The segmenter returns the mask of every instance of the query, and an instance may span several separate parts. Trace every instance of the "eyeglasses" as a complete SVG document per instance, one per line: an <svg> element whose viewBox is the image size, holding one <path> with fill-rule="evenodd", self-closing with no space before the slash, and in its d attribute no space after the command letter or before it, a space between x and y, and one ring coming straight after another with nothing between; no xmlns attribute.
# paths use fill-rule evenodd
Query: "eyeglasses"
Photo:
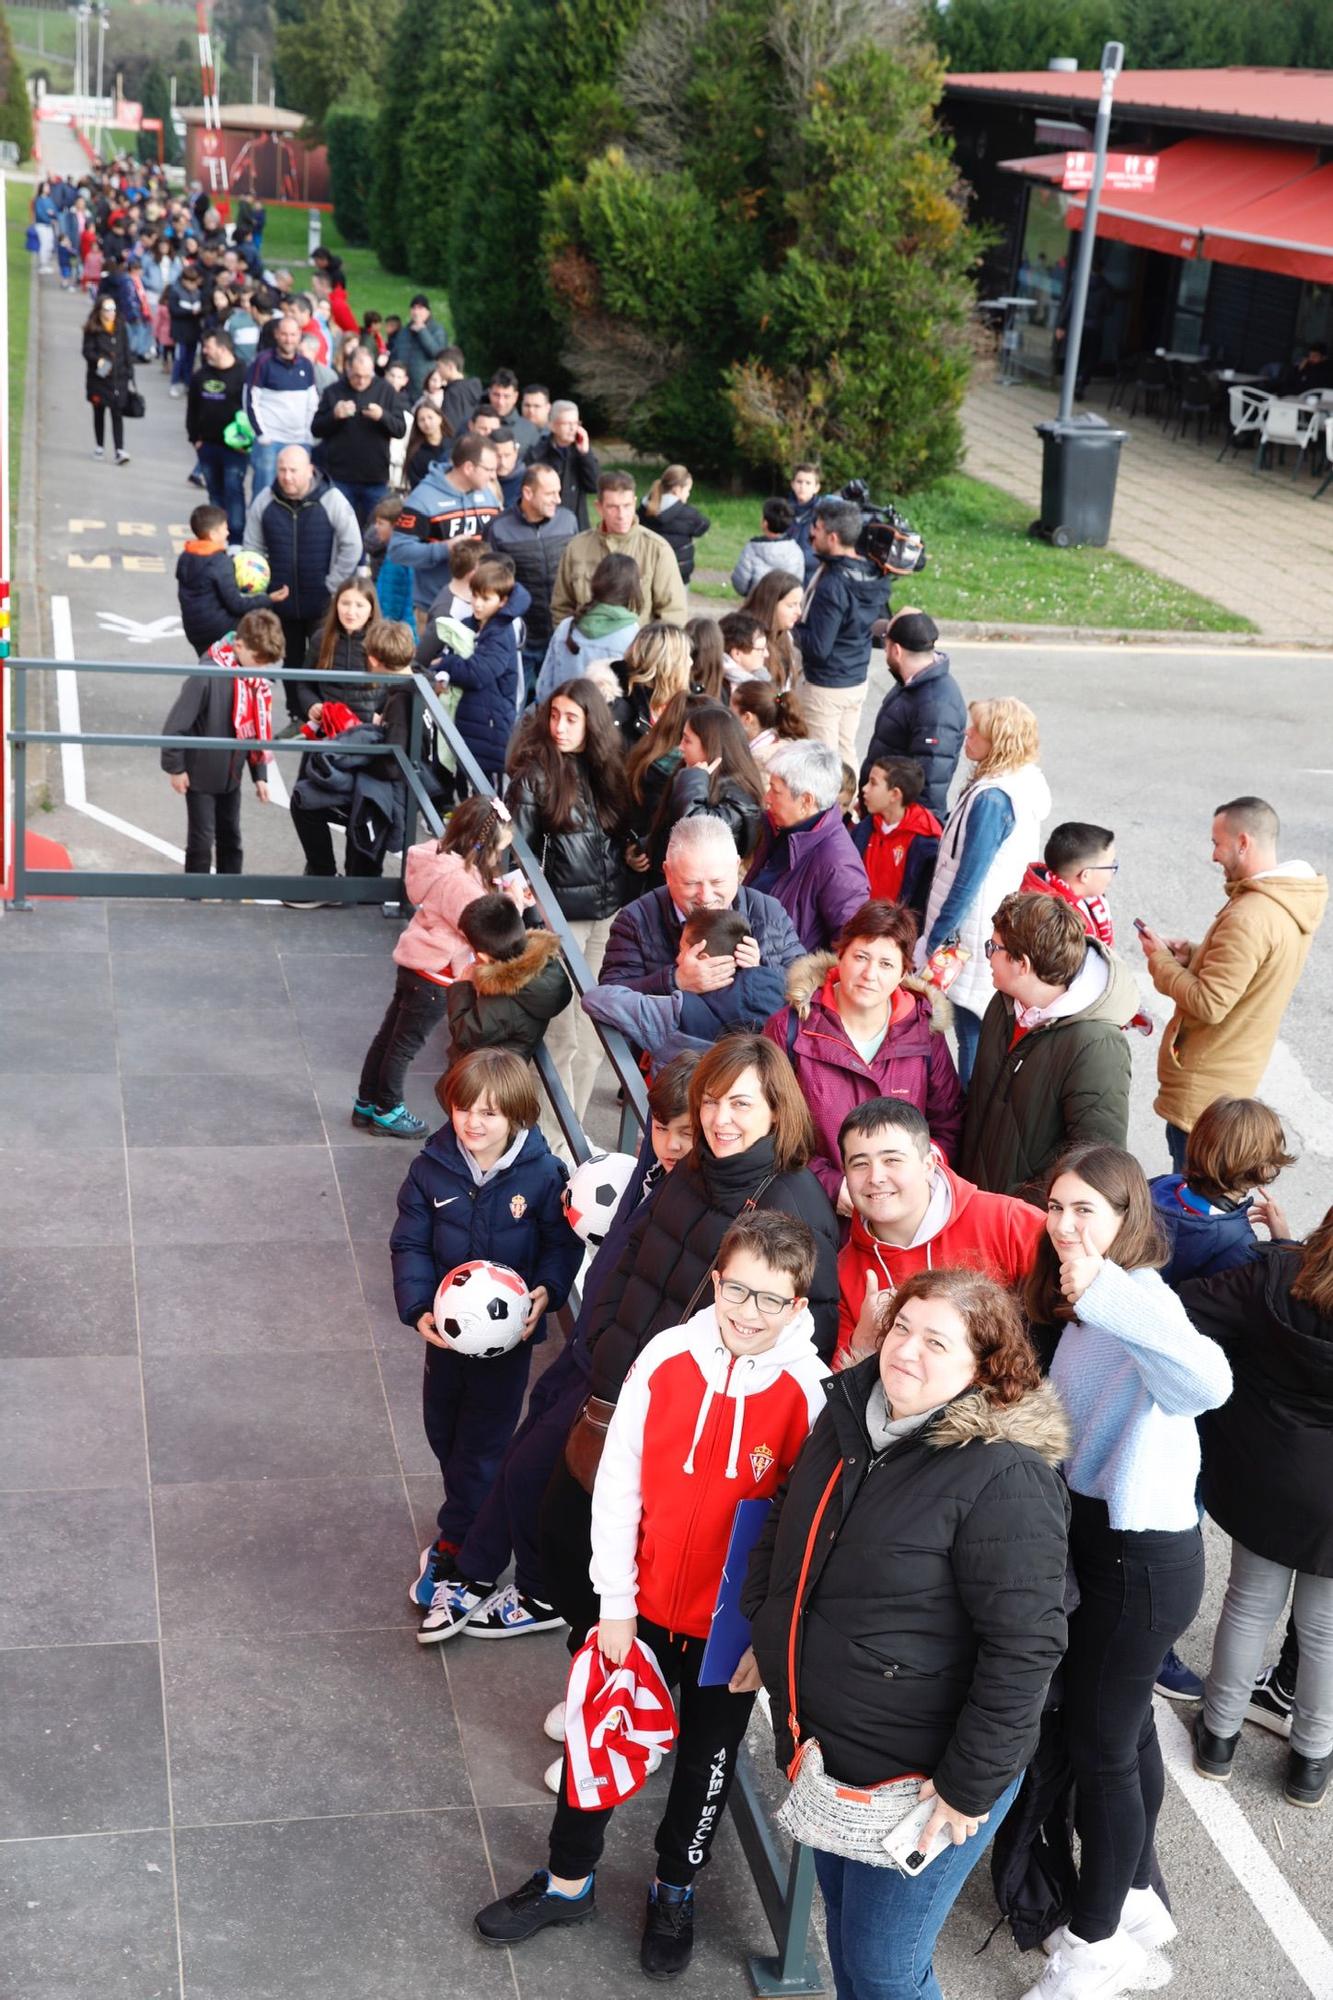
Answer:
<svg viewBox="0 0 1333 2000"><path fill-rule="evenodd" d="M1011 956L1001 942L993 938L986 941L983 948L985 956L989 962L998 951L1007 956Z"/></svg>
<svg viewBox="0 0 1333 2000"><path fill-rule="evenodd" d="M743 1306L752 1298L758 1310L766 1317L774 1317L794 1304L794 1296L790 1297L759 1291L732 1280L720 1280L718 1289L721 1298L731 1306Z"/></svg>
<svg viewBox="0 0 1333 2000"><path fill-rule="evenodd" d="M1116 862L1104 864L1088 864L1082 872L1105 872L1115 875L1119 871L1120 863Z"/></svg>

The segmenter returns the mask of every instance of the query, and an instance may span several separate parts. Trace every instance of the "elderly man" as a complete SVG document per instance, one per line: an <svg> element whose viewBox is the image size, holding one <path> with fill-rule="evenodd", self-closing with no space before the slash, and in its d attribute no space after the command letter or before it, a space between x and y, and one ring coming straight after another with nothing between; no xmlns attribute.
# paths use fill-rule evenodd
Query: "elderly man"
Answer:
<svg viewBox="0 0 1333 2000"><path fill-rule="evenodd" d="M599 477L596 492L601 526L574 536L561 559L551 603L552 625L582 609L590 599L592 576L604 556L613 553L629 555L639 566L642 596L639 622L662 621L683 626L687 615L686 593L677 560L668 542L636 521L636 484L626 472L606 472Z"/></svg>
<svg viewBox="0 0 1333 2000"><path fill-rule="evenodd" d="M730 984L739 966L762 964L785 969L802 956L802 944L783 909L771 897L740 885L740 862L732 835L723 821L708 815L696 815L678 822L671 832L664 865L665 885L622 908L613 921L599 976L601 985L632 987L643 993L666 994L679 990L705 994ZM733 956L715 957L702 950L677 965L683 923L691 910L734 908L747 919L750 933Z"/></svg>
<svg viewBox="0 0 1333 2000"><path fill-rule="evenodd" d="M314 437L324 440L323 465L334 485L351 506L362 532L375 505L388 494L391 440L405 435L408 417L393 388L376 374L371 350L357 345L347 353L344 377L325 390L312 423Z"/></svg>
<svg viewBox="0 0 1333 2000"><path fill-rule="evenodd" d="M278 613L284 634L286 668L301 670L310 639L326 613L332 593L353 574L362 556L362 537L349 502L314 465L304 445L287 445L278 455L274 484L255 494L245 519L244 546L268 558L272 591L287 586L289 594ZM283 684L291 724L298 727L305 718L299 711L299 684L289 680Z"/></svg>
<svg viewBox="0 0 1333 2000"><path fill-rule="evenodd" d="M842 779L841 758L828 744L805 740L781 745L769 758L766 822L747 877L748 885L775 898L785 908L807 952L828 949L848 918L868 900L870 892L864 863L844 824L838 802Z"/></svg>
<svg viewBox="0 0 1333 2000"><path fill-rule="evenodd" d="M279 453L285 445L308 445L313 441L312 421L320 400L313 365L300 351L301 328L294 316L285 312L275 323L271 348L260 350L246 377L245 411L256 437L251 450L252 499L272 484Z"/></svg>
<svg viewBox="0 0 1333 2000"><path fill-rule="evenodd" d="M1221 1094L1247 1098L1257 1093L1287 1006L1327 907L1328 881L1304 860L1279 861L1279 819L1271 804L1246 795L1219 806L1212 821L1212 858L1223 870L1227 903L1214 919L1200 944L1142 929L1141 941L1154 987L1174 1002L1174 1011L1159 1050L1157 1112L1164 1119L1173 1169L1182 1174L1188 1133L1204 1108Z"/></svg>
<svg viewBox="0 0 1333 2000"><path fill-rule="evenodd" d="M527 588L532 603L526 616L526 642L522 653L528 691L533 687L552 632L551 601L560 559L576 531L575 517L560 503L560 483L554 468L538 464L525 468L517 502L489 523L484 535L494 552L512 560L517 580Z"/></svg>
<svg viewBox="0 0 1333 2000"><path fill-rule="evenodd" d="M581 424L578 406L570 400L559 400L549 406L549 429L529 451L528 463L552 466L561 481L561 504L574 513L580 530L588 529L587 497L598 490L599 470L598 460L591 449L587 431ZM524 396L525 408L536 393L530 389Z"/></svg>

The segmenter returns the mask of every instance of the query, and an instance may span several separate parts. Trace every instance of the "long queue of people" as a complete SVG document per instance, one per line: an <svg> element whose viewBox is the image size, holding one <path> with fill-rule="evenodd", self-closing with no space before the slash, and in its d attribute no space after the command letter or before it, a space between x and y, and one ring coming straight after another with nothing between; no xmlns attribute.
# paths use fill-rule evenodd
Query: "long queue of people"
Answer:
<svg viewBox="0 0 1333 2000"><path fill-rule="evenodd" d="M1127 1146L1132 1055L1155 1026L1114 940L1115 832L1053 813L1035 713L1016 696L966 703L925 611L888 612L888 582L858 550L861 515L802 465L741 564L746 603L722 620L688 617L689 474L640 499L631 475L598 467L576 413L526 402L535 438L514 434L515 380L447 377L407 494L374 496L391 441L390 362L360 327L326 387L304 377L300 317L281 300L236 404L253 427L243 542L270 562L268 604L240 590L206 638L209 582L237 591L225 490L195 520L191 632L238 664L224 790L264 771L268 663L302 664L287 725L326 739L402 727L409 667L429 670L496 796L466 796L434 745L446 831L405 856L412 916L350 1113L358 1129L416 1145L389 1247L399 1316L424 1341L424 1423L444 1484L436 1532L408 1585L423 1646L568 1628L571 1679L540 1725L561 1747L545 1863L475 1916L479 1937L499 1947L591 1919L610 1812L668 1752L674 1765L647 1891L641 1970L670 1979L690 1963L696 1901L758 1688L768 1690L789 1828L815 1848L838 2000L938 1996L933 1949L967 1877L994 1843L997 1883L1014 1881L1047 1816L1079 1835L1035 1933L1048 1952L1026 2000L1090 2000L1161 1980L1145 1963L1177 1935L1153 1839L1164 1790L1152 1695L1192 1701L1195 1769L1225 1783L1249 1719L1288 1740L1283 1799L1321 1806L1333 1757L1333 1510L1324 1473L1333 1425L1333 1216L1294 1242L1273 1188L1293 1152L1259 1084L1327 902L1325 877L1281 851L1278 814L1254 795L1220 804L1209 830L1227 901L1199 942L1136 924L1148 978L1172 1009L1156 1055L1168 1172L1150 1179ZM570 1297L585 1251L561 1209L568 1171L530 1069L544 1039L580 1119L593 1107L603 1023L643 1052L651 1128L588 1270L570 1335L528 1393L533 1353ZM292 802L311 877L335 872L331 825L346 826L345 867L375 871L395 841L393 801L339 792L330 748ZM519 1273L530 1299L521 1341L485 1360L460 1352L436 1317L441 1280L476 1259ZM516 824L537 856L597 981L577 997L507 850ZM1206 1675L1175 1656L1203 1601L1202 1503L1232 1542L1231 1576ZM720 1672L707 1655L744 1500L759 1503L736 1608L749 1639ZM432 1134L403 1101L408 1065L429 1049L444 1123ZM195 827L194 865L240 866L238 816ZM880 638L893 682L855 767L872 642ZM422 394L444 351L422 300L406 319ZM912 1810L919 1867L889 1865L897 1824ZM319 412L357 455L314 463ZM360 707L321 673L367 670ZM1290 1599L1291 1621L1275 1668L1263 1659Z"/></svg>

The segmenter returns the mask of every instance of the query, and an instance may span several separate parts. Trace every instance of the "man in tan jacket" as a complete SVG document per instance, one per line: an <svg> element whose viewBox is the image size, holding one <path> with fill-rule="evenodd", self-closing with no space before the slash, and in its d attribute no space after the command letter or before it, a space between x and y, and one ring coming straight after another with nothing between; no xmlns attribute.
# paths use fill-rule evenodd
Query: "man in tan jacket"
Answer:
<svg viewBox="0 0 1333 2000"><path fill-rule="evenodd" d="M641 624L650 620L683 625L687 616L686 592L674 551L663 537L640 525L636 519L636 488L632 477L626 472L604 472L598 479L597 503L602 525L573 536L561 556L551 602L552 625L575 614L589 602L592 575L603 557L612 553L630 555L639 566L642 589Z"/></svg>
<svg viewBox="0 0 1333 2000"><path fill-rule="evenodd" d="M1156 1109L1165 1121L1173 1169L1183 1173L1187 1134L1202 1111L1219 1096L1254 1096L1267 1065L1285 1012L1328 901L1328 881L1303 860L1278 865L1279 819L1273 808L1260 798L1242 797L1218 807L1212 823L1213 860L1223 868L1228 901L1198 945L1142 929L1140 938L1154 986L1176 1004L1159 1052Z"/></svg>

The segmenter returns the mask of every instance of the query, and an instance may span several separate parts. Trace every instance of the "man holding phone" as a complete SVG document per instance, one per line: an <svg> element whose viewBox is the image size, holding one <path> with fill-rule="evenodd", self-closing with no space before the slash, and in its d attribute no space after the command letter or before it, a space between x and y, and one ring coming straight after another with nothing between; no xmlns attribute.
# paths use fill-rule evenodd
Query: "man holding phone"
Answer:
<svg viewBox="0 0 1333 2000"><path fill-rule="evenodd" d="M1220 1095L1247 1097L1257 1094L1288 1003L1328 904L1328 880L1305 861L1278 862L1279 818L1271 804L1245 795L1217 808L1212 821L1212 860L1223 869L1227 901L1199 944L1158 934L1140 918L1135 921L1153 985L1176 1004L1159 1052L1156 1110L1164 1120L1173 1171L1184 1172L1187 1136L1199 1114Z"/></svg>
<svg viewBox="0 0 1333 2000"><path fill-rule="evenodd" d="M560 504L574 513L581 531L589 528L588 496L598 491L599 463L591 448L588 434L581 422L577 404L568 400L558 400L550 405L550 428L529 451L528 465L547 465L556 471L561 483Z"/></svg>

